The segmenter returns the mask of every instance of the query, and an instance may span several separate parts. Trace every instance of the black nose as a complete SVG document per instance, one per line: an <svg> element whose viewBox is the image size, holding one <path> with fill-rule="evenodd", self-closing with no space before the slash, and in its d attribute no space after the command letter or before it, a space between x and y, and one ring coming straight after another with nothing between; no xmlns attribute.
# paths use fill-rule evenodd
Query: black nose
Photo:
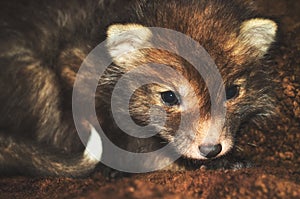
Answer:
<svg viewBox="0 0 300 199"><path fill-rule="evenodd" d="M216 144L218 145L203 145L199 147L199 148L201 155L207 158L211 158L215 157L222 151L222 147L221 144Z"/></svg>

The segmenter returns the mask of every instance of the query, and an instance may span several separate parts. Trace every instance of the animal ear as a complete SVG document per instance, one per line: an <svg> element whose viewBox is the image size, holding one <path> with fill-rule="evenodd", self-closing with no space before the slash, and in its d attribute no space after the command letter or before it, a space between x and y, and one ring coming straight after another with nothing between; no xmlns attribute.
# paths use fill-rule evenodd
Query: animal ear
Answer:
<svg viewBox="0 0 300 199"><path fill-rule="evenodd" d="M149 28L143 26L138 24L128 24L124 25L120 24L116 24L110 26L107 31L107 46L109 54L110 54L114 61L123 61L119 59L124 59L124 54L126 58L126 53L127 53L143 48L151 47L150 42L149 42L152 37L152 34Z"/></svg>
<svg viewBox="0 0 300 199"><path fill-rule="evenodd" d="M267 19L256 18L254 19L250 19L243 22L240 28L240 31L239 38L242 42L242 43L254 48L257 49L257 55L260 57L264 56L267 52L271 45L275 40L277 29L277 25L274 21Z"/></svg>

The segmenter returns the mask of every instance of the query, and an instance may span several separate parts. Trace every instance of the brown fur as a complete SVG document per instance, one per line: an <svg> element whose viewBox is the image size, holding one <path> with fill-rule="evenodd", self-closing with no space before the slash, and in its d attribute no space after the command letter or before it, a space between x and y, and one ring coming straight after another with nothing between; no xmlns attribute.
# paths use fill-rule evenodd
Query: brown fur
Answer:
<svg viewBox="0 0 300 199"><path fill-rule="evenodd" d="M243 38L239 38L242 23L248 19L257 17L250 3L239 0L232 1L210 0L171 0L161 1L133 0L116 15L113 4L103 0L81 1L38 1L32 0L15 2L15 0L0 2L0 43L0 93L0 115L0 170L3 175L7 171L35 175L53 175L82 176L90 172L97 162L88 160L82 156L83 146L78 136L72 120L71 98L73 85L81 63L90 50L105 39L108 26L118 23L133 23L151 27L162 27L172 29L188 35L204 47L216 63L227 87L237 83L241 89L240 95L235 99L227 103L227 117L220 140L229 140L233 143L234 137L241 124L250 120L258 123L273 114L272 95L267 69L259 61L266 52L260 51ZM144 152L155 150L171 140L178 126L180 115L192 115L188 126L197 134L195 144L201 144L205 123L210 117L210 102L207 89L202 79L188 62L175 55L154 49L149 49L131 55L124 66L116 62L111 65L100 80L96 96L96 107L99 121L110 137L115 143L129 151ZM196 92L196 96L187 95L189 105L199 104L202 119L192 117L193 109L183 112L177 107L169 107L162 104L159 94L167 89L164 85L147 85L137 90L132 97L130 107L131 116L138 125L147 125L149 120L149 106L158 105L167 112L167 120L162 132L153 138L145 139L137 139L127 136L116 127L111 117L110 102L111 93L115 84L123 74L141 64L147 64L151 62L166 64L186 77ZM167 74L155 74L161 80L171 82L176 89L181 83ZM157 42L161 45L172 43L175 38L162 41L158 38L149 42ZM183 133L181 142L175 147L184 148L187 140ZM96 122L96 118L86 118L82 121L84 130L86 120L91 123ZM150 68L144 72L140 75L156 73Z"/></svg>

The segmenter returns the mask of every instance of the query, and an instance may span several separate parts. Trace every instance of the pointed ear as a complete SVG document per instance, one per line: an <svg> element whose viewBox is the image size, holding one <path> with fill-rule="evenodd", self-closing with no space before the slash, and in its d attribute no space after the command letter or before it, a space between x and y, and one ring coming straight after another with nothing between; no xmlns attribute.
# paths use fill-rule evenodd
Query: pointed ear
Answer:
<svg viewBox="0 0 300 199"><path fill-rule="evenodd" d="M277 29L277 24L273 21L268 19L264 19L257 18L253 19L247 20L243 22L240 28L239 40L245 45L245 44L249 46L249 47L253 47L257 49L257 55L260 57L264 56L267 52L271 45L275 40Z"/></svg>
<svg viewBox="0 0 300 199"><path fill-rule="evenodd" d="M143 48L151 47L150 41L152 37L152 33L151 32L148 28L138 24L128 24L124 25L120 24L114 24L116 25L112 25L108 28L107 35L107 46L109 54L110 54L114 61L121 62L125 60L126 54L127 53Z"/></svg>

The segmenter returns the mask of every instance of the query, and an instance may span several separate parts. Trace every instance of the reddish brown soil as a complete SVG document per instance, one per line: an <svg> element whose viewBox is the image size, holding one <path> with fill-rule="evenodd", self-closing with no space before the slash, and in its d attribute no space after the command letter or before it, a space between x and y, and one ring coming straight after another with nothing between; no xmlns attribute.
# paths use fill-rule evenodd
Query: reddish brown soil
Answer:
<svg viewBox="0 0 300 199"><path fill-rule="evenodd" d="M257 0L261 12L272 17L280 23L280 31L279 42L274 50L274 63L270 63L270 67L275 67L277 76L275 80L280 86L276 89L278 100L279 119L277 119L265 129L261 129L245 127L241 132L237 141L238 149L235 153L239 156L254 162L256 166L247 169L233 170L211 170L199 169L194 171L178 172L168 172L164 171L113 179L106 179L98 171L89 178L81 179L57 178L37 178L17 177L0 179L0 198L121 198L214 198L300 198L300 13L300 0Z"/></svg>

